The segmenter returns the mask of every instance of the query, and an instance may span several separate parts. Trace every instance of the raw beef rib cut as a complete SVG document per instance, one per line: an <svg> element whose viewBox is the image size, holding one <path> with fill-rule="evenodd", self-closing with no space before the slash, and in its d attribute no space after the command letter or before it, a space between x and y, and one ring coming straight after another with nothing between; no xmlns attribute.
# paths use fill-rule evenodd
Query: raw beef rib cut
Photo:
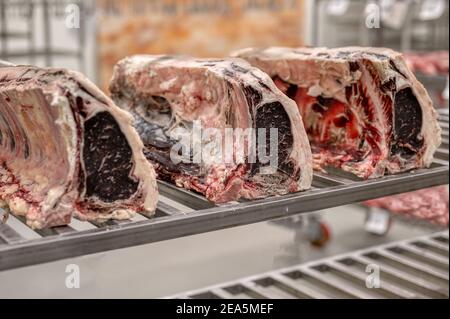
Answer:
<svg viewBox="0 0 450 319"><path fill-rule="evenodd" d="M312 177L312 162L311 151L299 112L294 102L279 91L271 79L264 73L240 59L200 59L164 56L134 56L121 61L116 65L110 87L111 94L117 105L133 113L136 119L135 125L145 145L147 158L154 163L159 178L174 183L178 186L194 190L203 194L212 202L224 202L236 200L241 197L251 199L300 191L310 188ZM172 133L176 131L183 132L185 136L193 136L192 142L184 140L180 143L194 143L195 122L203 129L220 132L215 134L224 138L201 139L202 152L210 147L231 145L230 153L236 160L227 162L224 157L218 157L212 153L213 160L187 161L175 164L171 152L180 142ZM267 128L265 139L269 134L270 128L278 130L277 166L273 171L267 170L268 164L260 160L259 153L262 146L269 147L269 143L260 142L249 135L240 140L234 132L248 129ZM258 158L255 162L248 159L253 153L248 149L258 149ZM227 129L233 131L231 142L227 143L225 139ZM192 159L200 152L193 146ZM244 153L242 157L234 155Z"/></svg>
<svg viewBox="0 0 450 319"><path fill-rule="evenodd" d="M136 212L143 212L150 215L154 212L157 199L157 189L154 169L143 154L143 145L132 125L132 116L118 107L81 74L63 69L45 69L28 66L2 66L0 70L0 206L8 209L14 214L24 216L31 227L37 229L68 224L73 213L82 219L96 220L129 218Z"/></svg>
<svg viewBox="0 0 450 319"><path fill-rule="evenodd" d="M297 103L311 144L316 169L322 169L327 166L337 167L363 178L371 178L426 167L431 164L434 153L441 142L440 130L430 97L408 68L401 54L385 48L365 48L351 47L334 49L316 48L288 48L275 47L264 49L245 49L232 54L245 59L271 76L279 88Z"/></svg>

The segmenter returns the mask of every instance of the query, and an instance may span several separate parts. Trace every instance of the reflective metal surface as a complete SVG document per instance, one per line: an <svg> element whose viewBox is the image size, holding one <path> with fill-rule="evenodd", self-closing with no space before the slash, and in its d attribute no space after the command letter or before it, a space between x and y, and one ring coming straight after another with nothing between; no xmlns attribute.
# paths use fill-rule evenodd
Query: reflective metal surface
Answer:
<svg viewBox="0 0 450 319"><path fill-rule="evenodd" d="M251 298L277 299L296 298L305 299L344 298L358 298L362 299L379 298L418 298L422 299L435 298L449 298L449 262L448 231L426 236L388 244L320 260L229 282L195 291L191 291L168 297L185 299L208 298L214 299ZM429 276L434 277L433 281L426 280Z"/></svg>

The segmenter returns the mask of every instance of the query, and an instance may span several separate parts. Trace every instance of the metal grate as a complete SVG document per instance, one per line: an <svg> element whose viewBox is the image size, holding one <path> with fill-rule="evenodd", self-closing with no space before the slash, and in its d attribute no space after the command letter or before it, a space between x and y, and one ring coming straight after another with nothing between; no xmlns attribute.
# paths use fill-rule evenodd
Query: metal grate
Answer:
<svg viewBox="0 0 450 319"><path fill-rule="evenodd" d="M449 183L448 153L449 117L447 108L441 112L440 122L443 129L443 143L431 168L367 181L358 180L351 176L338 171L332 171L328 174L315 173L312 189L305 192L253 201L236 202L215 206L199 195L159 181L160 199L155 217L150 219L141 214L128 221L109 221L103 224L84 222L74 220L67 226L40 231L34 231L27 227L22 219L12 216L7 224L0 224L0 270L8 269L94 253L149 243L241 225L259 222L343 205Z"/></svg>
<svg viewBox="0 0 450 319"><path fill-rule="evenodd" d="M370 248L366 249L262 274L194 291L182 293L168 298L194 299L256 299L294 299L363 298L417 298L421 299L430 298L449 298L449 235L447 231L427 236ZM374 269L379 270L380 288L368 288L366 284L369 275L373 273Z"/></svg>

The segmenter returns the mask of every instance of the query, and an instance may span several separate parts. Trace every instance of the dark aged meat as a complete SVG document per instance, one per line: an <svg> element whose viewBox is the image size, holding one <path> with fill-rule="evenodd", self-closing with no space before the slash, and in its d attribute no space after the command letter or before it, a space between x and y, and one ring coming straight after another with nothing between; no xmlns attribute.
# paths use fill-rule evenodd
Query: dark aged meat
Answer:
<svg viewBox="0 0 450 319"><path fill-rule="evenodd" d="M97 220L130 218L135 212L154 213L157 195L155 172L144 156L142 143L132 124L132 116L120 109L81 74L61 69L44 69L27 66L0 66L0 206L9 209L13 214L25 216L28 224L35 229L68 224L73 213L84 219Z"/></svg>
<svg viewBox="0 0 450 319"><path fill-rule="evenodd" d="M400 214L407 217L428 221L436 224L448 226L449 220L449 199L448 186L440 186L411 192L372 200L365 202L365 205L372 207L376 207L385 209L393 213Z"/></svg>
<svg viewBox="0 0 450 319"><path fill-rule="evenodd" d="M232 54L245 59L270 75L275 81L278 87L297 103L311 144L316 169L322 169L327 166L337 167L363 178L371 178L430 166L435 151L440 144L440 129L432 103L426 91L407 67L401 54L385 48L360 48L352 47L335 49L315 48L301 48L297 49L273 47L266 49L246 49Z"/></svg>
<svg viewBox="0 0 450 319"><path fill-rule="evenodd" d="M121 107L132 112L136 119L135 125L146 147L146 157L155 164L159 178L172 182L179 186L202 193L211 201L224 202L236 200L241 197L251 199L300 191L310 188L312 177L312 162L310 146L296 105L276 88L272 80L264 73L240 59L199 59L163 56L134 56L120 61L115 68L110 90L114 101ZM258 130L258 139L246 134L241 140L236 133L248 129L267 128L262 141ZM260 159L263 154L270 154L269 148L275 144L279 147L276 151L277 162L275 166ZM175 149L178 155L180 145L191 150L186 159L179 163L174 163L172 155ZM202 134L199 142L194 139L197 124L201 124L202 132L213 131L213 135L207 138ZM270 127L278 130L277 140L270 141ZM222 149L222 153L208 152L206 159L204 151ZM256 150L257 160L251 161L252 150ZM178 138L193 135L192 141ZM231 139L225 139L229 130L233 132ZM196 161L200 151L202 161ZM232 161L226 160L226 156L231 156Z"/></svg>

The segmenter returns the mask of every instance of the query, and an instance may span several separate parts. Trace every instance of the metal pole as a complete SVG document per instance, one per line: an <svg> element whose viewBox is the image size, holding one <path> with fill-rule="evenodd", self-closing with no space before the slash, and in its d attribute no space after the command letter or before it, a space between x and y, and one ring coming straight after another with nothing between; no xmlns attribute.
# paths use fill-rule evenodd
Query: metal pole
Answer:
<svg viewBox="0 0 450 319"><path fill-rule="evenodd" d="M51 41L51 28L50 23L51 23L49 15L49 7L48 0L42 0L43 17L44 33L44 47L45 65L47 66L51 66L52 64Z"/></svg>
<svg viewBox="0 0 450 319"><path fill-rule="evenodd" d="M0 53L0 57L2 57L6 59L8 58L7 53L7 31L6 10L6 1L4 0L0 0L0 38L1 42Z"/></svg>
<svg viewBox="0 0 450 319"><path fill-rule="evenodd" d="M32 66L36 63L35 40L35 15L34 17L35 11L35 6L33 1L30 1L28 5L28 11L29 9L28 16L28 31L27 35L29 52L29 62Z"/></svg>
<svg viewBox="0 0 450 319"><path fill-rule="evenodd" d="M312 46L318 46L318 38L319 18L319 9L321 2L321 0L315 0L317 1L312 1L312 14L313 20L311 25L312 27Z"/></svg>
<svg viewBox="0 0 450 319"><path fill-rule="evenodd" d="M81 72L84 73L85 71L85 56L84 52L86 45L85 36L86 28L86 24L85 22L86 16L83 0L82 0L78 2L78 3L80 10L80 27L78 30L78 38L79 46L78 50L79 66Z"/></svg>
<svg viewBox="0 0 450 319"><path fill-rule="evenodd" d="M383 23L383 19L384 18L380 17L380 27L375 30L377 30L376 35L376 46L383 46L384 39L384 35L383 28L384 28ZM380 10L380 14L384 14L383 13L381 9L381 0L377 0L376 3L377 5Z"/></svg>

